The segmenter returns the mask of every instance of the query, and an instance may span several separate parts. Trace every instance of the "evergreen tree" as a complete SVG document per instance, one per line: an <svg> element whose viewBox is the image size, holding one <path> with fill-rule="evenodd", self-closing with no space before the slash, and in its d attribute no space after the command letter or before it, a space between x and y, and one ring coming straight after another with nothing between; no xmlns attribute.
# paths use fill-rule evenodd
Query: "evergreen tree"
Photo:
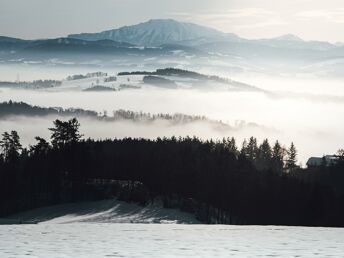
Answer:
<svg viewBox="0 0 344 258"><path fill-rule="evenodd" d="M253 137L250 137L249 141L246 148L246 152L247 156L250 161L255 162L257 158L258 152L257 139Z"/></svg>
<svg viewBox="0 0 344 258"><path fill-rule="evenodd" d="M267 170L271 168L271 164L272 152L268 139L265 139L261 145L259 146L259 150L256 165L258 170Z"/></svg>
<svg viewBox="0 0 344 258"><path fill-rule="evenodd" d="M10 134L8 132L4 132L2 135L2 140L0 141L0 145L2 152L2 156L4 160L7 160L9 155L10 149L10 142L11 142L10 138Z"/></svg>
<svg viewBox="0 0 344 258"><path fill-rule="evenodd" d="M236 155L234 156L238 156L238 149L236 145L236 141L234 137L230 138L227 138L225 146L227 147L228 151L234 154Z"/></svg>
<svg viewBox="0 0 344 258"><path fill-rule="evenodd" d="M272 152L272 162L271 166L274 171L279 174L281 174L283 171L284 161L284 157L285 151L278 141L276 141L273 147Z"/></svg>
<svg viewBox="0 0 344 258"><path fill-rule="evenodd" d="M2 156L5 161L12 161L16 160L19 156L22 149L22 146L20 142L20 138L17 132L18 131L11 131L11 133L5 132L2 135L2 139L0 142L0 146L2 150Z"/></svg>
<svg viewBox="0 0 344 258"><path fill-rule="evenodd" d="M30 152L36 154L45 154L49 151L50 147L50 144L43 138L39 137L35 137L37 144L33 146L30 147Z"/></svg>
<svg viewBox="0 0 344 258"><path fill-rule="evenodd" d="M287 156L286 167L289 172L293 171L297 166L296 164L297 160L297 151L295 146L293 142L292 142L290 147L289 148L287 152Z"/></svg>
<svg viewBox="0 0 344 258"><path fill-rule="evenodd" d="M243 157L247 158L247 142L245 138L242 144L242 146L240 152L240 156Z"/></svg>
<svg viewBox="0 0 344 258"><path fill-rule="evenodd" d="M52 138L52 143L53 147L58 148L59 148L78 142L82 136L79 132L79 129L80 125L77 119L75 118L74 118L67 121L62 121L58 120L58 119L53 122L55 127L53 128L49 128L50 131L52 131L51 140Z"/></svg>
<svg viewBox="0 0 344 258"><path fill-rule="evenodd" d="M2 152L10 153L12 149L17 150L18 159L11 163L0 159L0 217L32 208L64 202L92 200L117 196L129 201L137 201L144 204L158 196L163 198L164 204L182 208L196 213L200 220L209 223L273 224L288 225L343 226L344 179L343 175L344 163L339 161L335 166L322 167L280 177L271 173L259 172L246 157L247 145L245 140L240 157L236 157L230 149L236 149L234 138L222 142L209 140L203 141L195 137L161 138L154 140L129 138L97 141L90 139L80 142L79 123L75 120L66 122L58 121L52 131L57 144L67 144L75 142L72 148L53 149L43 138L37 138L37 143L28 154L23 149L20 153L21 146L17 132L4 133L0 145ZM257 167L264 170L271 168L273 160L283 161L283 148L277 141L271 150L268 140L264 141L259 147ZM296 150L293 144L288 151L288 161L293 160L294 167L296 162Z"/></svg>

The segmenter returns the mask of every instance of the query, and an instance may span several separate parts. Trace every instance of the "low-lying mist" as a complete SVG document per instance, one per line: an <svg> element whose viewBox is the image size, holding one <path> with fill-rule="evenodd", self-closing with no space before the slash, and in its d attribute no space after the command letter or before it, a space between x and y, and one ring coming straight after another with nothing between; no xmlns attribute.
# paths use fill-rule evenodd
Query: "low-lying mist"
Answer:
<svg viewBox="0 0 344 258"><path fill-rule="evenodd" d="M240 138L249 136L253 133L255 135L263 135L267 128L258 125L245 123L243 121L232 126L225 127L207 120L184 123L176 123L166 120L158 119L150 122L142 121L132 121L128 120L108 121L92 118L79 117L78 119L81 124L80 130L85 138L101 139L130 137L135 138L147 138L154 139L158 137L166 137L179 136L184 137L189 136L191 137L196 136L205 140L211 138L216 139L220 139L224 137L239 136ZM0 120L0 127L2 131L16 130L20 134L23 145L27 146L31 144L35 143L34 136L40 136L49 139L51 134L48 128L52 128L54 119L66 120L72 117L60 116L54 116L50 115L39 117L12 116ZM270 129L271 133L274 133L274 130Z"/></svg>
<svg viewBox="0 0 344 258"><path fill-rule="evenodd" d="M173 135L178 136L194 135L205 139L232 136L236 137L240 143L243 139L253 135L259 139L268 138L271 143L276 140L288 145L293 141L298 149L299 153L299 159L304 165L309 156L321 156L325 154L332 154L344 146L344 100L344 90L338 81L319 81L311 79L279 78L264 78L242 77L241 81L250 83L269 91L268 93L260 92L208 91L180 89L176 90L153 88L138 90L128 90L116 92L97 92L29 90L0 89L0 101L23 101L33 105L37 105L45 107L77 107L102 112L106 110L110 117L113 110L123 109L127 110L148 112L153 114L162 113L170 114L181 113L192 115L203 115L211 119L220 120L233 126L233 130L225 131L216 130L207 124L199 123L172 126L162 121L149 124L137 124L130 122L115 122L107 123L86 119L81 119L81 129L86 138L141 137L153 138ZM15 129L19 131L25 143L32 143L34 136L39 135L48 137L50 132L46 129L52 126L53 117L39 118L21 118L4 119L0 121L0 132ZM257 124L258 126L240 126L240 121Z"/></svg>

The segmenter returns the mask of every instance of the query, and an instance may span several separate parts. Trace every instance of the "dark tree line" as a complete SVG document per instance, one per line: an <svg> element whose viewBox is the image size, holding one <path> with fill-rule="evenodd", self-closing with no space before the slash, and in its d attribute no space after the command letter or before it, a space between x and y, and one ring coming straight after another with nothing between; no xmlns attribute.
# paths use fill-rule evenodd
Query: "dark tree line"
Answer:
<svg viewBox="0 0 344 258"><path fill-rule="evenodd" d="M80 74L68 76L66 79L68 81L79 80L89 78L98 77L107 76L107 73L99 72L94 72L92 73L88 73L85 75Z"/></svg>
<svg viewBox="0 0 344 258"><path fill-rule="evenodd" d="M16 102L9 100L11 101L0 103L0 119L5 117L18 115L23 116L45 116L50 115L73 116L78 116L97 117L98 113L94 111L81 109L79 108L74 108L64 109L60 107L52 108L53 107L48 108L30 105L24 102Z"/></svg>
<svg viewBox="0 0 344 258"><path fill-rule="evenodd" d="M290 147L287 149L280 144L277 140L271 148L268 139L265 139L259 146L255 137L251 137L247 143L246 139L243 144L241 149L240 154L246 157L257 169L261 171L268 170L275 172L273 173L281 174L284 172L289 173L299 168L297 165L297 151L294 143L291 143Z"/></svg>
<svg viewBox="0 0 344 258"><path fill-rule="evenodd" d="M14 82L0 81L0 87L8 87L32 89L45 88L59 87L62 83L61 81L53 80L33 80L35 81L27 82Z"/></svg>
<svg viewBox="0 0 344 258"><path fill-rule="evenodd" d="M208 223L263 224L344 226L344 197L341 191L335 190L344 184L344 177L338 172L343 172L343 163L339 162L336 166L327 168L328 179L337 170L336 182L323 183L304 177L302 169L295 168L296 149L292 144L285 156L283 147L277 141L272 148L266 139L259 147L252 137L239 151L234 138L225 139L221 142L202 141L197 138L159 138L155 140L129 138L97 141L91 139L82 140L78 130L80 125L75 118L68 121L55 120L50 141L37 137L37 143L27 149L22 149L17 132L4 133L1 141L0 176L0 213L4 215L27 209L69 201L87 200L97 198L103 198L115 182L126 182L130 193L135 192L135 199L143 203L148 203L158 197L163 198L166 207L178 207L196 214L198 218ZM281 169L290 173L281 173Z"/></svg>
<svg viewBox="0 0 344 258"><path fill-rule="evenodd" d="M137 112L126 110L116 110L112 112L112 116L108 115L106 111L99 113L95 111L82 109L78 108L71 108L65 109L60 107L50 108L29 105L29 104L22 102L15 102L11 101L0 103L0 118L5 118L11 116L44 116L53 115L75 117L73 116L82 117L95 118L104 121L130 120L136 122L153 122L157 120L165 120L169 121L173 123L178 123L182 124L203 121L209 122L215 125L230 129L230 126L220 121L212 120L204 116L189 115L178 113L172 115L160 113L161 114L154 114L141 112Z"/></svg>

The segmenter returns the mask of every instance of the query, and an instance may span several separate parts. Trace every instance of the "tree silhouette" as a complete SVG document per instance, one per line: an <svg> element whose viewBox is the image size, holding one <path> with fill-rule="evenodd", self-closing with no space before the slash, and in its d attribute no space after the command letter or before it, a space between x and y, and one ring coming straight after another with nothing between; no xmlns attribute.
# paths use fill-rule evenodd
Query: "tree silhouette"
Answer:
<svg viewBox="0 0 344 258"><path fill-rule="evenodd" d="M272 152L272 169L279 174L280 174L283 172L284 160L284 155L285 151L278 141L276 141L273 147Z"/></svg>
<svg viewBox="0 0 344 258"><path fill-rule="evenodd" d="M65 121L58 120L58 119L53 122L55 127L53 128L49 128L50 131L52 131L51 140L52 140L52 144L54 148L61 148L67 145L70 145L79 141L82 136L79 132L79 130L80 124L76 118L72 118L71 120Z"/></svg>
<svg viewBox="0 0 344 258"><path fill-rule="evenodd" d="M246 147L246 153L248 158L251 162L255 162L259 154L258 152L257 139L253 137L250 137L249 141Z"/></svg>
<svg viewBox="0 0 344 258"><path fill-rule="evenodd" d="M45 154L49 151L50 147L50 144L43 138L36 136L38 137L35 137L37 144L32 146L30 146L30 152L36 154Z"/></svg>
<svg viewBox="0 0 344 258"><path fill-rule="evenodd" d="M8 156L12 149L16 150L17 159L0 159L0 217L29 209L68 202L95 200L117 197L129 202L138 202L142 204L156 200L162 201L164 206L178 208L194 213L202 222L209 223L258 224L324 226L344 226L344 173L344 161L324 167L309 169L294 168L293 173L280 175L284 154L284 150L280 143L276 142L271 150L268 140L264 140L258 148L255 161L251 162L246 154L248 144L244 142L241 154L234 154L237 150L234 138L215 141L211 140L203 141L195 137L179 137L151 139L134 139L130 138L99 140L82 140L79 131L79 123L75 118L68 121L56 120L51 128L53 147L44 139L37 136L37 144L30 147L30 151L21 150L18 133L3 133L0 145L3 157ZM297 152L292 143L286 160L295 167ZM252 138L252 147L256 140Z"/></svg>
<svg viewBox="0 0 344 258"><path fill-rule="evenodd" d="M298 166L296 165L297 159L297 151L293 142L292 142L287 152L287 156L286 167L289 172L291 172Z"/></svg>
<svg viewBox="0 0 344 258"><path fill-rule="evenodd" d="M225 145L228 149L231 152L235 154L235 156L238 156L239 154L238 147L237 149L236 141L234 137L230 138L227 138L226 142L225 140Z"/></svg>
<svg viewBox="0 0 344 258"><path fill-rule="evenodd" d="M16 160L19 156L22 149L22 146L20 142L20 138L17 132L18 131L11 131L11 133L5 132L2 135L2 139L0 142L0 146L2 150L2 156L5 162L6 161L11 161Z"/></svg>
<svg viewBox="0 0 344 258"><path fill-rule="evenodd" d="M265 139L261 145L259 147L258 151L258 155L256 165L259 171L260 170L266 170L271 169L271 164L272 152L268 139Z"/></svg>

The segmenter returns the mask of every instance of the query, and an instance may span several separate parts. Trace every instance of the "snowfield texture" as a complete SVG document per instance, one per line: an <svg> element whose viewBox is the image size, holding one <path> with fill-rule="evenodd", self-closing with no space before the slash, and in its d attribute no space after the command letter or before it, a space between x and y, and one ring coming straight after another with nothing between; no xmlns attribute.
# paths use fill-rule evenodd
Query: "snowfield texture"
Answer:
<svg viewBox="0 0 344 258"><path fill-rule="evenodd" d="M191 223L199 223L191 215L172 209L161 209L159 205L143 207L114 200L108 200L97 202L90 202L52 206L15 215L11 217L12 221L18 220L37 221L42 223L27 225L6 225L0 226L0 258L17 258L21 257L36 258L69 258L88 257L92 258L105 257L207 257L319 257L342 257L344 252L343 229L333 228L311 228L297 227L255 226L205 225ZM190 224L155 224L157 223L188 223Z"/></svg>
<svg viewBox="0 0 344 258"><path fill-rule="evenodd" d="M17 258L21 257L36 258L88 257L92 258L105 257L198 257L315 257L321 258L330 257L343 257L344 249L343 237L344 229L326 228L278 227L269 226L265 227L254 226L194 225L132 224L85 223L59 224L45 223L34 225L0 226L0 258Z"/></svg>

